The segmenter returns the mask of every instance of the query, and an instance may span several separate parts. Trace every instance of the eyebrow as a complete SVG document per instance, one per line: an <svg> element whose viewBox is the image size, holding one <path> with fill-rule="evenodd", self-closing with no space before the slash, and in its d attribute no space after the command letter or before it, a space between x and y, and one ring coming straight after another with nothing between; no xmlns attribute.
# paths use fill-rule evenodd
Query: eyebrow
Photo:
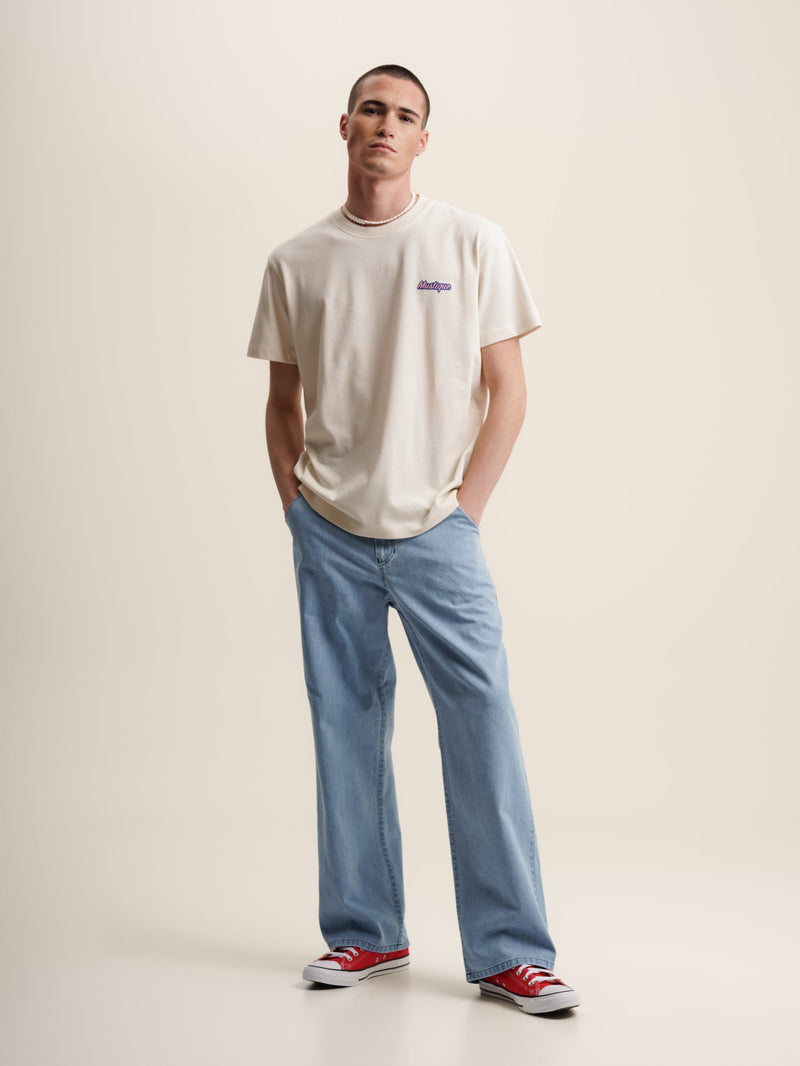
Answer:
<svg viewBox="0 0 800 1066"><path fill-rule="evenodd" d="M362 100L359 105L360 107L369 106L377 106L385 108L386 104L382 101L378 100ZM412 109L407 107L398 107L397 110L401 112L407 113L419 119L420 115Z"/></svg>

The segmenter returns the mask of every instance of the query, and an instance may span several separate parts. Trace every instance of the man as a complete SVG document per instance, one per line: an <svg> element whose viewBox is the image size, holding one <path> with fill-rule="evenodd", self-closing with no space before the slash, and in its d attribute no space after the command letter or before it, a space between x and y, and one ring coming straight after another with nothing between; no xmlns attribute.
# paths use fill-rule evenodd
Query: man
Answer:
<svg viewBox="0 0 800 1066"><path fill-rule="evenodd" d="M518 339L542 324L511 247L499 226L411 192L411 166L428 144L429 97L416 75L389 64L369 71L355 82L339 127L348 151L348 195L345 205L274 251L267 264L248 355L271 360L265 430L272 469L293 539L306 683L311 708L317 767L320 926L330 951L304 969L305 980L347 986L408 967L400 835L391 752L395 674L387 628L389 606L399 614L436 709L459 922L467 980L533 1014L577 1006L579 996L551 973L556 951L547 929L535 832L514 710L509 697L506 661L494 588L481 552L478 528L485 505L506 463L524 418L526 392Z"/></svg>

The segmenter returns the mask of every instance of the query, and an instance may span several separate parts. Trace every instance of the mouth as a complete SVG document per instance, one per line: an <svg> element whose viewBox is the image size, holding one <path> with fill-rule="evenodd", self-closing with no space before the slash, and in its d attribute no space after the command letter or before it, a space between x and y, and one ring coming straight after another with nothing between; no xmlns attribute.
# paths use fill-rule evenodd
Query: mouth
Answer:
<svg viewBox="0 0 800 1066"><path fill-rule="evenodd" d="M371 150L384 151L393 153L396 151L392 147L387 144L380 142L369 146Z"/></svg>

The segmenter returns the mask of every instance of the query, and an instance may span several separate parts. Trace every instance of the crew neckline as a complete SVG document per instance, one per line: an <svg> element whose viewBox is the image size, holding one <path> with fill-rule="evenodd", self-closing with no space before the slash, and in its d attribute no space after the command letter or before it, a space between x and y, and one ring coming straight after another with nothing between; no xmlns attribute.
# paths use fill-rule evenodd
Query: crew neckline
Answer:
<svg viewBox="0 0 800 1066"><path fill-rule="evenodd" d="M344 215L338 206L329 217L334 224L346 233L360 239L380 239L388 235L396 233L414 222L431 202L424 194L419 194L417 202L412 208L398 219L375 226L365 226L353 222Z"/></svg>

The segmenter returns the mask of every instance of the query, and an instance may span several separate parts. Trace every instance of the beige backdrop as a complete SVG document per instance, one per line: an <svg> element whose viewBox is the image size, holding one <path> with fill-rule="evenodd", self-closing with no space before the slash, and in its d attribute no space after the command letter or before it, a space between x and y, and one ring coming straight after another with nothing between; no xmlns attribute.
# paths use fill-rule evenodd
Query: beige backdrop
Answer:
<svg viewBox="0 0 800 1066"><path fill-rule="evenodd" d="M4 7L0 67L3 89L2 387L3 465L2 877L3 1061L58 1066L365 1062L466 1064L523 1052L546 1065L798 1061L788 1014L797 953L794 903L798 646L797 347L790 307L798 288L797 6L788 0L628 0L390 6L155 0L34 0ZM416 164L415 189L500 221L517 250L546 325L524 344L531 402L524 432L483 524L483 543L499 588L561 973L583 993L583 1007L553 1025L481 999L463 983L432 711L400 634L396 754L415 965L406 977L329 997L307 993L298 972L322 947L316 923L313 755L302 681L289 539L268 470L262 427L267 367L244 358L264 262L270 249L344 200L346 159L336 126L354 77L378 62L402 62L420 74L432 97L430 149Z"/></svg>

